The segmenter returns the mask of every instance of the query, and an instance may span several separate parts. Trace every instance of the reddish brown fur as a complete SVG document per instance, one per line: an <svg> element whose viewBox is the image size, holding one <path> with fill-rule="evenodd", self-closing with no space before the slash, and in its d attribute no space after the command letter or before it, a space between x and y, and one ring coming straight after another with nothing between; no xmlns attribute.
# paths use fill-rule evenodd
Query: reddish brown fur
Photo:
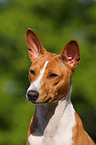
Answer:
<svg viewBox="0 0 96 145"><path fill-rule="evenodd" d="M73 129L73 144L71 145L95 145L95 143L93 141L84 129L82 123L81 119L80 118L76 112L75 113L75 117L76 123Z"/></svg>
<svg viewBox="0 0 96 145"><path fill-rule="evenodd" d="M30 29L28 29L26 35L26 40L28 48L29 56L32 62L32 64L29 70L29 76L30 83L34 82L38 77L40 75L40 71L43 67L46 61L48 61L46 68L41 81L40 84L39 96L36 102L38 104L47 103L51 103L59 100L63 98L68 94L70 87L70 83L72 75L75 69L79 63L80 61L80 53L78 43L77 44L76 40L72 40L68 43L66 44L64 48L61 52L60 55L53 54L46 51L43 47L40 40L36 34ZM75 117L76 123L72 131L73 131L73 144L71 145L95 145L95 144L83 128L83 126L81 120L77 114L78 113L75 113ZM37 126L38 119L37 119L36 115L33 116L35 117L31 119L30 125L28 131L28 136L34 132ZM55 74L53 73L57 74L57 77L53 79L50 76L50 74ZM30 71L31 70L35 71L35 75L31 74ZM28 140L27 138L27 142L26 145L29 145Z"/></svg>
<svg viewBox="0 0 96 145"><path fill-rule="evenodd" d="M31 65L30 69L34 70L36 75L35 76L33 75L29 72L30 83L34 82L38 77L40 73L40 71L44 65L44 64L47 60L49 61L47 66L45 72L41 81L41 88L40 92L41 92L38 99L38 103L45 103L49 98L50 100L46 103L53 102L56 100L58 100L62 98L67 95L67 94L69 90L70 83L70 79L72 75L72 71L67 64L64 64L60 59L58 55L54 55L50 53L47 53L47 51L44 55L40 56L35 60L32 61L32 65ZM58 78L57 76L56 79L53 79L48 76L53 73L54 73L58 74ZM50 82L51 80L51 84Z"/></svg>
<svg viewBox="0 0 96 145"><path fill-rule="evenodd" d="M49 102L53 102L62 98L67 95L68 91L69 91L70 79L71 75L71 71L69 71L68 67L61 62L58 58L59 57L53 57L49 62L48 64L45 72L42 79L42 84L41 82L42 88L41 86L43 94L40 95L43 96L43 100L45 95L46 96L48 97L43 101L49 100L47 99L51 98ZM54 73L59 74L57 75L59 76L54 79L50 78L49 75L51 74ZM51 80L51 84L50 82Z"/></svg>

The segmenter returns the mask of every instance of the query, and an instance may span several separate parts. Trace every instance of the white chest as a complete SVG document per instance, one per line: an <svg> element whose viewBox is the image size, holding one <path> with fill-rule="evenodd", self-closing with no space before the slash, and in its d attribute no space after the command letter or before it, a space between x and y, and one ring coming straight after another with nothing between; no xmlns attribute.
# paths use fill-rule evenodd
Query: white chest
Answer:
<svg viewBox="0 0 96 145"><path fill-rule="evenodd" d="M38 127L35 132L35 133L30 135L28 139L28 140L30 144L31 145L70 145L74 142L72 140L73 132L72 134L72 129L75 125L75 113L73 107L71 103L68 103L66 107L65 106L65 110L63 104L62 104L58 106L57 107L54 114L49 121L44 131L43 135L40 135L40 131ZM44 121L43 119L42 121Z"/></svg>

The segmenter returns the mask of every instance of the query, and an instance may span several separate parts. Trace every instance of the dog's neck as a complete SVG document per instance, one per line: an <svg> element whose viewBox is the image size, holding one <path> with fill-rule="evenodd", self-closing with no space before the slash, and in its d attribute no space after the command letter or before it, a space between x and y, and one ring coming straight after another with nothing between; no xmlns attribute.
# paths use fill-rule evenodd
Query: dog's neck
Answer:
<svg viewBox="0 0 96 145"><path fill-rule="evenodd" d="M41 144L46 145L47 143L52 144L58 145L59 144L63 145L64 144L69 145L73 143L72 136L73 138L73 129L76 123L75 118L75 111L72 104L70 100L71 92L71 85L70 88L69 92L66 97L65 97L57 102L46 104L40 105L36 105L36 112L35 117L37 118L36 120L37 124L35 130L29 138L29 140L30 144L32 145L34 144L31 144L32 141L34 136L39 137L37 139L36 145L40 143ZM59 141L58 139L59 137Z"/></svg>
<svg viewBox="0 0 96 145"><path fill-rule="evenodd" d="M57 102L47 104L41 105L37 105L36 108L36 114L39 124L42 134L43 134L46 129L48 131L51 127L52 132L54 130L55 132L55 130L59 124L60 120L60 119L64 118L64 114L66 118L67 116L65 115L68 115L66 111L69 110L69 114L70 112L70 106L72 106L73 107L70 100L70 94L71 90L66 97Z"/></svg>

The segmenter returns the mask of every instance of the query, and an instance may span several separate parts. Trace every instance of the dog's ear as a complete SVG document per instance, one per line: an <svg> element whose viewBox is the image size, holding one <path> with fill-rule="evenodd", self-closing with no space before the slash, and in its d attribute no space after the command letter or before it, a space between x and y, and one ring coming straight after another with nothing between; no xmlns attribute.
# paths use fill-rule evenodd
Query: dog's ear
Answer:
<svg viewBox="0 0 96 145"><path fill-rule="evenodd" d="M37 57L41 54L44 54L45 50L46 51L41 43L40 39L39 38L34 31L29 28L28 27L26 34L26 41L28 49L29 55L29 56L31 60L36 58Z"/></svg>
<svg viewBox="0 0 96 145"><path fill-rule="evenodd" d="M80 61L80 53L79 46L76 40L72 40L68 42L65 46L61 52L60 57L63 61L64 62L66 62L71 68L72 69L74 70L76 68Z"/></svg>

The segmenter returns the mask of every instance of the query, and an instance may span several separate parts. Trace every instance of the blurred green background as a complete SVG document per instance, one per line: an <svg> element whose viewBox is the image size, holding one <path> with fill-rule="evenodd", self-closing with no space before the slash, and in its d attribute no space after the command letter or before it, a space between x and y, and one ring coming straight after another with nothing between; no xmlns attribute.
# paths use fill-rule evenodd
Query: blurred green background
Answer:
<svg viewBox="0 0 96 145"><path fill-rule="evenodd" d="M27 48L25 40L25 34L28 27L32 28L36 32L44 46L47 50L56 53L60 53L66 43L72 39L76 39L78 42L80 47L81 59L80 65L77 68L73 77L73 90L71 98L75 108L78 113L83 121L84 127L96 143L96 0L41 0L0 0L0 145L22 145L26 144L27 132L29 124L31 117L34 112L35 107L30 104L26 99L25 95L27 89L29 85L28 76L28 70L31 63L29 59Z"/></svg>

